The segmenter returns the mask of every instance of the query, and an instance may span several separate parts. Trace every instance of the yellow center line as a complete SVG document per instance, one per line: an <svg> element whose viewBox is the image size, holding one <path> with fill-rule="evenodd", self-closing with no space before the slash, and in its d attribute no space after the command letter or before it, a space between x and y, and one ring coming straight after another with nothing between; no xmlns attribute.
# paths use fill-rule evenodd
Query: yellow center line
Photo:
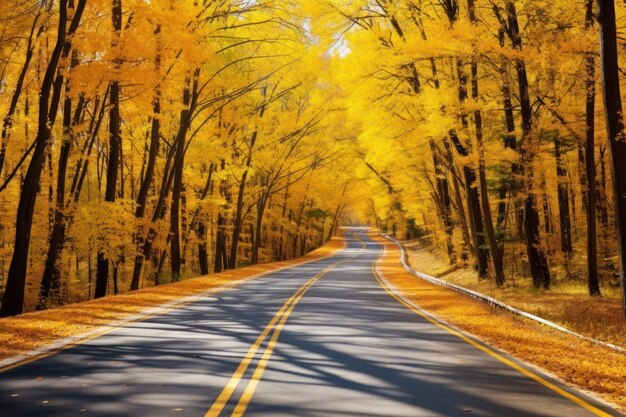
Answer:
<svg viewBox="0 0 626 417"><path fill-rule="evenodd" d="M260 347L267 336L288 309L292 302L302 293L306 290L306 286L310 281L318 278L321 273L318 273L294 293L283 305L264 329L250 348L234 373L210 409L205 415L205 417L217 417L228 402Z"/></svg>
<svg viewBox="0 0 626 417"><path fill-rule="evenodd" d="M291 297L284 304L254 343L220 394L204 417L218 417L225 407L235 391L267 335L272 332L271 337L247 386L233 411L232 416L242 416L252 399L273 352L283 328L291 313L310 287L339 264L359 255L356 254L348 258L337 261L310 279ZM359 253L366 249L364 244ZM362 241L355 235L356 240Z"/></svg>
<svg viewBox="0 0 626 417"><path fill-rule="evenodd" d="M386 247L377 262L372 265L372 271L375 278L383 289L396 300L407 308L431 323L471 345L533 380L580 406L597 416L602 417L612 417L611 415L575 395L552 383L541 376L523 367L490 348L473 340L464 334L452 328L423 312L399 296L385 284L381 278L375 266L385 257Z"/></svg>

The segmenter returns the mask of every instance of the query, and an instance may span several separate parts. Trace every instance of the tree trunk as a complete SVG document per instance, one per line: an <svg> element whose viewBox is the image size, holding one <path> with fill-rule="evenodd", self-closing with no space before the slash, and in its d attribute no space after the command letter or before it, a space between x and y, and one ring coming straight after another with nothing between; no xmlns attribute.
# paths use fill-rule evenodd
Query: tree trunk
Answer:
<svg viewBox="0 0 626 417"><path fill-rule="evenodd" d="M472 238L476 253L477 270L480 278L483 279L487 277L488 271L488 249L485 248L485 239L484 226L482 217L479 193L477 187L477 178L475 170L468 166L464 166L463 169L465 180L465 185L469 216L472 227ZM462 144L455 131L451 129L450 134L450 138L458 153L463 157L469 156L469 153Z"/></svg>
<svg viewBox="0 0 626 417"><path fill-rule="evenodd" d="M56 201L54 211L54 216L44 271L40 285L40 291L36 309L41 310L46 308L48 297L52 294L57 304L60 304L61 272L62 253L65 240L67 221L65 210L65 194L67 169L71 148L74 138L73 127L79 123L83 110L84 100L81 96L73 118L72 114L71 83L69 79L66 84L63 119L63 135L58 164L57 173ZM74 53L70 70L78 63Z"/></svg>
<svg viewBox="0 0 626 417"><path fill-rule="evenodd" d="M180 115L179 129L176 138L176 151L173 166L174 177L172 189L172 197L170 213L170 247L171 267L172 281L175 282L179 280L180 276L181 262L180 239L180 211L181 195L183 187L183 174L186 137L189 125L189 109L191 93L188 82L183 95L183 109Z"/></svg>
<svg viewBox="0 0 626 417"><path fill-rule="evenodd" d="M58 67L66 37L68 0L59 0L59 19L56 45L52 53L40 90L38 121L38 130L35 148L23 182L17 210L16 223L16 231L13 255L7 279L0 315L4 317L20 314L23 310L25 285L30 241L34 210L40 183L41 174L47 147L49 142L51 121L49 117L49 102L56 71ZM75 13L82 13L81 9Z"/></svg>
<svg viewBox="0 0 626 417"><path fill-rule="evenodd" d="M206 242L207 236L205 221L204 219L198 219L201 217L203 210L202 203L209 193L212 193L213 183L213 176L216 166L214 163L210 163L208 175L203 189L199 197L198 205L196 209L193 213L188 227L185 225L186 221L183 222L183 230L184 234L183 239L183 250L182 248L183 259L185 259L192 231L195 231L195 233L200 242L199 245L199 250L203 247L203 252L205 257L208 255ZM201 269L203 261L206 265L206 269L208 272L208 259L202 260L202 254L198 253ZM204 275L208 274L207 271Z"/></svg>
<svg viewBox="0 0 626 417"><path fill-rule="evenodd" d="M113 80L110 86L109 139L109 153L106 178L105 203L115 203L118 181L118 175L120 167L121 139L120 97L121 89L120 84L118 80ZM99 250L97 258L97 272L94 298L100 298L106 296L108 283L109 271L109 264L111 260L107 258L103 252ZM122 5L121 0L113 0L112 11L112 24L115 32L113 36L113 49L118 45L122 27ZM116 59L116 68L120 67L119 59Z"/></svg>
<svg viewBox="0 0 626 417"><path fill-rule="evenodd" d="M619 273L622 289L624 314L626 315L626 185L626 138L624 132L624 126L621 97L617 49L615 5L613 0L598 0L599 11L598 18L600 25L601 52L603 91L608 139L610 144L612 175L616 207L616 218L620 259Z"/></svg>
<svg viewBox="0 0 626 417"><path fill-rule="evenodd" d="M15 89L11 99L8 111L3 121L1 136L0 151L0 173L1 175L6 156L6 148L13 124L13 119L19 99L23 90L24 81L31 63L34 51L34 40L40 36L43 31L43 26L35 33L36 28L42 12L38 12L34 19L27 42L25 60L17 80Z"/></svg>
<svg viewBox="0 0 626 417"><path fill-rule="evenodd" d="M451 217L451 203L449 191L448 181L442 168L438 149L434 142L435 141L430 141L431 152L432 152L435 177L436 181L436 196L440 210L440 214L446 235L446 244L450 265L456 265L456 256L453 243L453 238L454 224Z"/></svg>
<svg viewBox="0 0 626 417"><path fill-rule="evenodd" d="M502 251L500 251L497 241L493 224L486 179L484 149L482 112L478 109L474 111L474 121L477 141L479 148L479 185L484 226L485 227L490 256L494 270L495 279L497 286L502 286L505 282L502 258ZM478 104L479 95L478 78L478 67L475 61L471 65L471 73L472 95L475 104ZM469 0L470 8L473 22L473 1Z"/></svg>
<svg viewBox="0 0 626 417"><path fill-rule="evenodd" d="M153 224L164 217L166 212L166 199L170 192L173 183L174 171L172 167L176 147L174 146L169 151L166 158L166 162L162 179L158 198L154 208L151 220L152 225L149 227L139 254L135 256L135 258L132 281L139 281L142 275L145 261L151 256L153 242L157 235L157 232Z"/></svg>
<svg viewBox="0 0 626 417"><path fill-rule="evenodd" d="M237 265L237 261L238 247L241 231L243 224L243 212L245 189L250 163L249 163L240 180L235 215L234 220L231 246L230 251L230 258L228 264L225 266L229 269L235 269ZM256 138L257 132L254 132L251 142L251 148ZM249 157L248 161L251 161L252 150L250 150Z"/></svg>
<svg viewBox="0 0 626 417"><path fill-rule="evenodd" d="M525 186L527 195L524 202L524 236L526 243L527 255L534 286L540 288L548 289L550 285L550 273L546 256L541 246L539 231L540 219L536 205L536 196L534 192L534 182L532 165L536 146L534 138L532 120L533 115L530 101L528 77L524 59L518 58L515 63L518 81L522 122L522 147L521 152L522 166L525 172L521 172L525 181ZM508 23L508 32L514 49L522 51L522 39L520 33L516 8L514 1L508 1L506 5L506 11Z"/></svg>
<svg viewBox="0 0 626 417"><path fill-rule="evenodd" d="M596 181L595 150L595 111L596 89L595 59L593 54L589 53L586 60L586 137L584 157L586 172L585 184L587 188L582 190L586 196L587 232L587 263L588 287L590 296L600 296L601 292L599 284L597 262L597 230L596 189L595 185ZM587 0L586 9L586 29L590 30L594 23L593 8L594 0Z"/></svg>
<svg viewBox="0 0 626 417"><path fill-rule="evenodd" d="M454 159L449 141L445 137L443 141L445 149L447 162L450 168L450 171L454 193L455 205L461 228L465 244L465 248L463 248L462 259L466 260L468 259L467 248L472 256L476 257L476 249L472 240L465 211L465 206L463 202L459 181L460 174L458 173L454 164Z"/></svg>
<svg viewBox="0 0 626 417"><path fill-rule="evenodd" d="M193 72L193 81L188 77L185 81L186 85L183 91L183 109L181 110L179 128L175 140L175 153L172 168L173 173L172 194L172 198L170 212L170 235L168 236L170 245L171 277L172 282L177 282L180 278L181 264L180 217L181 197L184 191L183 180L185 154L187 149L187 133L190 128L193 115L197 104L198 92L198 79L200 75L200 69L196 68ZM161 261L158 268L162 268L163 261Z"/></svg>
<svg viewBox="0 0 626 417"><path fill-rule="evenodd" d="M263 195L259 200L257 204L257 209L256 230L254 234L253 245L252 264L257 264L259 261L259 252L261 244L262 236L262 230L263 218L267 202L267 195Z"/></svg>
<svg viewBox="0 0 626 417"><path fill-rule="evenodd" d="M155 95L155 99L153 107L154 113L151 130L150 149L142 183L141 184L136 203L135 218L142 219L145 215L148 193L154 177L157 155L158 157L160 138L160 102L158 91ZM139 289L139 282L140 274L133 273L130 288L131 291ZM143 226L138 232L137 240L138 246L138 250L145 242Z"/></svg>
<svg viewBox="0 0 626 417"><path fill-rule="evenodd" d="M559 210L560 238L560 243L561 251L566 254L569 259L572 253L572 235L570 213L569 191L567 182L567 172L562 160L561 143L561 138L557 137L554 142L557 176L557 190Z"/></svg>
<svg viewBox="0 0 626 417"><path fill-rule="evenodd" d="M208 275L209 273L207 243L206 238L207 240L206 224L205 226L204 220L199 220L197 228L197 234L200 241L198 244L198 258L200 270L201 275Z"/></svg>
<svg viewBox="0 0 626 417"><path fill-rule="evenodd" d="M249 146L245 169L240 180L234 222L229 262L227 267L230 269L236 268L237 262L238 245L243 225L243 214L245 191L246 184L249 171L252 165L253 150L258 136L258 130L255 130L252 134ZM262 118L265 110L262 106L260 113L260 118Z"/></svg>

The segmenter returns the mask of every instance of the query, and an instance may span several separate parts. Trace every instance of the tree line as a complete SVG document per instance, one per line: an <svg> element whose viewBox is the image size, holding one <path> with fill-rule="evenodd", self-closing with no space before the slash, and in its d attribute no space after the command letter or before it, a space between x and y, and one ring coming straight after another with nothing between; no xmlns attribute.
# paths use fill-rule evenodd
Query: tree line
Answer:
<svg viewBox="0 0 626 417"><path fill-rule="evenodd" d="M314 88L326 63L321 54L312 54L304 17L297 2L206 1L78 0L16 0L0 4L0 116L3 120L0 150L0 266L2 298L0 315L4 316L117 293L252 264L300 256L330 239L346 202L339 196L347 173L329 168L347 154L344 143L319 143L339 122L340 116L327 118L333 91Z"/></svg>
<svg viewBox="0 0 626 417"><path fill-rule="evenodd" d="M529 0L376 0L372 1L328 3L326 12L339 16L333 24L342 28L341 72L354 68L352 76L339 81L347 94L352 117L360 119L362 155L379 181L379 189L371 204L381 228L406 238L423 236L446 255L451 265L474 265L480 280L492 279L495 285L503 287L521 276L530 276L535 289L548 291L557 279L585 282L590 296L601 296L603 287L624 287L626 244L625 142L620 89L623 79L617 50L623 45L617 26L626 11L611 0L538 2Z"/></svg>

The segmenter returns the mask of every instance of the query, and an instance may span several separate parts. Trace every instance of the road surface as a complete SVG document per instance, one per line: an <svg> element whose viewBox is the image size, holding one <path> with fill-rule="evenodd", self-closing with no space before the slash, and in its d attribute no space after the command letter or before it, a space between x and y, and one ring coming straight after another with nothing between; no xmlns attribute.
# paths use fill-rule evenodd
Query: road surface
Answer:
<svg viewBox="0 0 626 417"><path fill-rule="evenodd" d="M460 416L537 417L541 416L578 417L619 414L541 375L578 398L577 404L419 316L390 296L375 278L371 267L382 251L379 244L369 239L364 229L348 231L348 247L331 257L277 272L156 317L132 324L90 341L0 374L0 415L13 417L84 416L202 416L301 417Z"/></svg>

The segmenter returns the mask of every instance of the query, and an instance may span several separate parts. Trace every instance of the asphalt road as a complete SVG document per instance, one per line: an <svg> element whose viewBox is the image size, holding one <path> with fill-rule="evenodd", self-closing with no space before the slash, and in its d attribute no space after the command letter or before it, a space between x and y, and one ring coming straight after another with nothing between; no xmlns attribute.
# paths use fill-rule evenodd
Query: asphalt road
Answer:
<svg viewBox="0 0 626 417"><path fill-rule="evenodd" d="M85 343L0 374L0 415L13 417L82 416L199 416L334 417L425 416L576 417L619 414L578 393L567 389L543 374L539 376L576 396L584 405L577 404L410 311L382 289L372 272L372 265L381 252L378 244L368 239L364 230L355 229L348 233L350 246L332 257L277 272L145 321L134 323Z"/></svg>

